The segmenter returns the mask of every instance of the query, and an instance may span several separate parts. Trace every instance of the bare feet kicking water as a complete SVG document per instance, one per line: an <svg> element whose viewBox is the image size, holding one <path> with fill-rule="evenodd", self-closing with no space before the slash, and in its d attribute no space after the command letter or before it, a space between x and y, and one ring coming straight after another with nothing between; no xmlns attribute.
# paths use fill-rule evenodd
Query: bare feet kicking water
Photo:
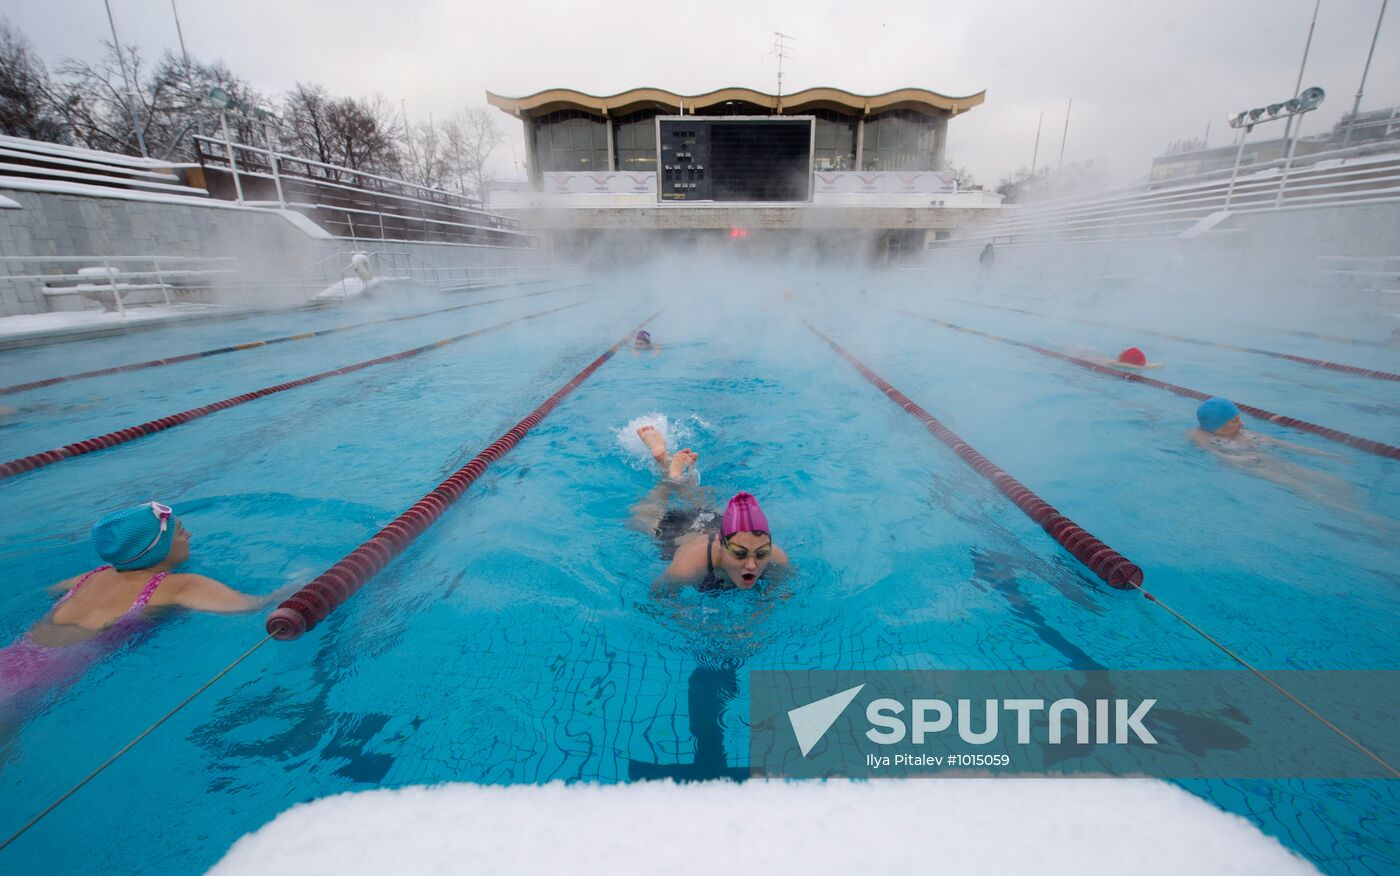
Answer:
<svg viewBox="0 0 1400 876"><path fill-rule="evenodd" d="M650 425L644 425L637 429L638 437L648 449L658 464L667 472L667 476L674 479L683 477L693 466L699 455L688 448L683 449L674 454L668 453L664 437L656 428Z"/></svg>

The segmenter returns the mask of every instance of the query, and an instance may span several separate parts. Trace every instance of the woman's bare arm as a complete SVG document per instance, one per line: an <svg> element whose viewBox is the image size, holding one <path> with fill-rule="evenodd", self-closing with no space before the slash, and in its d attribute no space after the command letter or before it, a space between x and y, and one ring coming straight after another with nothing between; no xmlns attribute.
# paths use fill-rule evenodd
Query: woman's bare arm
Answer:
<svg viewBox="0 0 1400 876"><path fill-rule="evenodd" d="M252 611L265 604L271 597L257 597L242 593L208 577L194 574L178 575L179 588L172 596L172 603L194 610L224 613L236 613Z"/></svg>

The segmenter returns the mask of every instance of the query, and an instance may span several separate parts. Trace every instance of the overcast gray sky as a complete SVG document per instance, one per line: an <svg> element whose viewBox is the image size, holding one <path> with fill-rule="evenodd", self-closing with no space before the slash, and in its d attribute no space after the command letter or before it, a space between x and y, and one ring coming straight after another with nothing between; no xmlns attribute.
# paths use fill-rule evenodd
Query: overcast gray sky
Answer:
<svg viewBox="0 0 1400 876"><path fill-rule="evenodd" d="M629 2L449 2L445 0L177 0L189 52L200 58L221 58L264 93L280 94L297 81L318 81L335 93L404 99L410 117L449 113L462 105L484 103L484 90L517 96L558 85L603 95L646 84L691 94L733 84L773 91L777 67L768 53L774 29L796 36L792 58L785 63L785 92L823 84L867 94L914 85L955 96L987 90L986 103L950 124L948 156L988 184L1032 161L1038 113L1045 112L1039 162L1057 162L1068 99L1074 100L1064 161L1096 160L1107 167L1114 183L1145 175L1151 158L1171 141L1209 133L1212 146L1229 142L1226 113L1291 97L1315 0L1156 0L983 0L979 2L776 2L715 0L673 13L661 4ZM1352 105L1381 0L1323 0L1303 85L1322 85L1329 95L1322 109L1307 118L1304 134L1328 128ZM108 33L102 0L7 0L2 14L26 33L51 67L64 56L95 57ZM121 38L152 56L177 45L170 0L111 0ZM1363 109L1400 105L1400 11L1388 9L1363 99ZM521 175L512 162L523 159L520 125L502 114L510 145L497 155L499 176Z"/></svg>

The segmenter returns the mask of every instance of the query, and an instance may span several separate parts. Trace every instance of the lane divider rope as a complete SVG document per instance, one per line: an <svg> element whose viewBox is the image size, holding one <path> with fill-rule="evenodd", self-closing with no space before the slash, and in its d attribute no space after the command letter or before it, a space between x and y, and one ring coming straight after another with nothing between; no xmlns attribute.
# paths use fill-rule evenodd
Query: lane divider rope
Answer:
<svg viewBox="0 0 1400 876"><path fill-rule="evenodd" d="M76 457L132 441L250 401L321 381L331 377L345 375L370 367L404 360L449 344L486 334L518 322L535 319L596 300L600 295L580 301L511 319L498 324L395 353L271 386L88 439L36 454L0 463L0 480Z"/></svg>
<svg viewBox="0 0 1400 876"><path fill-rule="evenodd" d="M1394 381L1400 381L1400 374L1263 349L1206 340L1152 330L1136 328L1070 316L1059 315L959 298L948 299L976 306L1044 318L1060 319L1083 324L1116 329L1150 335L1193 344L1240 352L1252 353L1369 378Z"/></svg>
<svg viewBox="0 0 1400 876"><path fill-rule="evenodd" d="M294 640L311 629L376 575L440 518L493 462L510 451L536 425L635 336L635 332L646 326L662 312L663 308L656 311L582 370L514 426L413 505L359 546L282 603L267 616L266 629L271 636L280 640Z"/></svg>
<svg viewBox="0 0 1400 876"><path fill-rule="evenodd" d="M923 422L927 429L951 448L980 474L989 480L1058 542L1108 584L1119 589L1138 591L1148 600L1161 608L1332 731L1360 753L1399 779L1400 771L1250 663L1143 587L1144 575L1141 569L1064 517L964 442L915 403L910 400L805 319L800 317L805 325L894 402Z"/></svg>
<svg viewBox="0 0 1400 876"><path fill-rule="evenodd" d="M1025 349L1105 375L1169 391L1177 395L1203 401L1211 397L1207 393L1158 380L1136 373L1104 365L1032 344L1004 337L888 305L879 305L895 312L925 320L944 327ZM1400 447L1384 443L1232 400L1241 411L1263 420L1307 432L1379 456L1400 460Z"/></svg>
<svg viewBox="0 0 1400 876"><path fill-rule="evenodd" d="M927 430L951 449L976 472L990 482L1051 537L1107 584L1118 589L1129 589L1141 585L1144 575L1141 568L1075 523L969 445L920 406L911 400L807 320L799 316L804 325L895 403L923 423Z"/></svg>
<svg viewBox="0 0 1400 876"><path fill-rule="evenodd" d="M592 284L577 285L482 301L435 310L346 325L274 338L248 342L160 359L115 366L0 387L0 395L30 390L78 380L175 364L213 356L324 336L368 326L422 318L486 305L576 289Z"/></svg>

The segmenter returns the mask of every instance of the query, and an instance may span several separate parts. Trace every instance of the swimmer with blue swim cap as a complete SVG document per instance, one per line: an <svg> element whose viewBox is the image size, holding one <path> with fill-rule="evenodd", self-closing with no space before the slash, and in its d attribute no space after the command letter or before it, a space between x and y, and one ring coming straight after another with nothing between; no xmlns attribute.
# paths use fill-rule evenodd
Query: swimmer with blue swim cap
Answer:
<svg viewBox="0 0 1400 876"><path fill-rule="evenodd" d="M1243 429L1240 412L1237 406L1229 400L1221 397L1211 397L1198 406L1196 414L1200 429L1208 433L1232 437L1239 434Z"/></svg>
<svg viewBox="0 0 1400 876"><path fill-rule="evenodd" d="M153 500L113 512L99 519L91 528L92 548L105 564L51 586L50 591L63 594L38 623L0 652L0 704L27 694L37 694L75 675L104 649L121 645L155 610L167 606L214 612L240 612L255 609L271 598L248 596L206 576L172 571L190 558L191 537L172 508Z"/></svg>
<svg viewBox="0 0 1400 876"><path fill-rule="evenodd" d="M54 586L68 590L46 620L55 625L75 625L90 630L103 629L123 616L123 609L167 605L217 612L248 611L266 601L238 592L213 579L200 575L172 571L190 558L191 535L171 507L152 501L115 511L96 521L91 530L93 548L106 565Z"/></svg>
<svg viewBox="0 0 1400 876"><path fill-rule="evenodd" d="M1344 459L1339 454L1318 450L1256 433L1244 428L1239 407L1227 398L1213 397L1201 403L1195 411L1199 428L1188 431L1188 436L1197 446L1212 451L1216 457L1254 475L1286 487L1306 498L1352 512L1356 512L1354 490L1350 484L1329 474L1279 458L1271 451L1276 448L1307 455Z"/></svg>

